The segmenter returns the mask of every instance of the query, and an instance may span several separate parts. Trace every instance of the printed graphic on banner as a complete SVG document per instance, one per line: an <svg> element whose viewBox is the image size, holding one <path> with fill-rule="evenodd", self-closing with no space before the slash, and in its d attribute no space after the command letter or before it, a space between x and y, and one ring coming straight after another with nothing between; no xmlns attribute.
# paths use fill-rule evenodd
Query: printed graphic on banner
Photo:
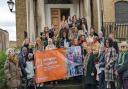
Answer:
<svg viewBox="0 0 128 89"><path fill-rule="evenodd" d="M67 76L67 71L68 73L65 62L66 59L64 58L66 58L63 53L64 53L64 49L60 49L56 50L52 50L40 52L39 51L35 53L36 61L35 59L36 73L36 83L40 83L50 81L56 80L63 79Z"/></svg>
<svg viewBox="0 0 128 89"><path fill-rule="evenodd" d="M81 47L80 46L77 46L73 47L69 47L67 51L68 67L68 76L71 77L76 76L83 75L83 71L82 58Z"/></svg>

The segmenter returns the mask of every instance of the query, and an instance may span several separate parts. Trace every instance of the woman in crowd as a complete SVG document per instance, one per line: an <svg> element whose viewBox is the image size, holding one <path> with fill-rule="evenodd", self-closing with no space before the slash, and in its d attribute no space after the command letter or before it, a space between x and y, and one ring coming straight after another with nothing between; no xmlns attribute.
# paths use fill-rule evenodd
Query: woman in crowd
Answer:
<svg viewBox="0 0 128 89"><path fill-rule="evenodd" d="M8 84L9 89L19 89L21 82L21 75L22 77L21 69L20 69L18 60L16 54L15 56L15 52L13 48L11 48L7 50L7 59L4 66L4 71L6 76L7 82L7 86Z"/></svg>
<svg viewBox="0 0 128 89"><path fill-rule="evenodd" d="M72 21L71 16L68 16L67 22L69 26L70 29L72 26Z"/></svg>
<svg viewBox="0 0 128 89"><path fill-rule="evenodd" d="M112 44L113 48L115 48L117 55L119 53L119 49L118 44L114 37L114 33L109 34L109 37L108 37Z"/></svg>
<svg viewBox="0 0 128 89"><path fill-rule="evenodd" d="M99 66L98 64L97 75L99 79L99 89L106 89L105 76L105 49L104 45L100 45L98 57L99 61L98 62Z"/></svg>
<svg viewBox="0 0 128 89"><path fill-rule="evenodd" d="M82 22L81 27L86 37L87 37L88 33L88 29L87 22L85 18L82 18Z"/></svg>
<svg viewBox="0 0 128 89"><path fill-rule="evenodd" d="M86 42L85 35L81 35L78 40L80 40L78 42L81 47L84 41L85 42Z"/></svg>
<svg viewBox="0 0 128 89"><path fill-rule="evenodd" d="M35 51L40 50L38 51L43 51L44 49L44 45L43 45L41 40L39 36L36 40L35 49Z"/></svg>
<svg viewBox="0 0 128 89"><path fill-rule="evenodd" d="M45 34L49 32L49 28L48 27L44 27L44 32Z"/></svg>
<svg viewBox="0 0 128 89"><path fill-rule="evenodd" d="M105 74L106 88L109 89L115 89L115 86L114 79L115 81L114 72L115 61L117 60L117 56L116 51L112 46L112 43L109 42L111 41L107 39L105 42L105 48L106 46L105 53L105 62L106 60L105 67Z"/></svg>
<svg viewBox="0 0 128 89"><path fill-rule="evenodd" d="M117 79L117 89L123 89L121 88L126 89L128 88L128 46L127 42L123 41L125 42L120 43L120 50L118 60L116 62L116 72L115 72Z"/></svg>
<svg viewBox="0 0 128 89"><path fill-rule="evenodd" d="M60 28L65 27L67 29L69 29L68 23L65 16L62 16L62 19L60 24Z"/></svg>
<svg viewBox="0 0 128 89"><path fill-rule="evenodd" d="M21 68L22 76L25 80L27 76L27 74L25 69L26 65L26 61L28 57L28 52L29 52L27 47L22 47L20 52L18 56L20 68Z"/></svg>
<svg viewBox="0 0 128 89"><path fill-rule="evenodd" d="M75 26L75 28L72 28L69 34L69 39L71 40L73 38L77 38L78 40L78 30Z"/></svg>
<svg viewBox="0 0 128 89"><path fill-rule="evenodd" d="M99 51L100 44L98 40L98 37L96 36L93 37L92 48L95 55L98 55L98 51Z"/></svg>
<svg viewBox="0 0 128 89"><path fill-rule="evenodd" d="M68 33L64 32L63 33L61 38L60 36L60 39L58 41L58 47L62 47L61 48L63 47L68 48L70 45L70 41L68 37Z"/></svg>
<svg viewBox="0 0 128 89"><path fill-rule="evenodd" d="M77 16L75 14L72 18L72 24L73 22L76 26Z"/></svg>
<svg viewBox="0 0 128 89"><path fill-rule="evenodd" d="M50 37L48 40L48 44L45 49L46 50L51 50L56 48L54 44L53 45L53 41Z"/></svg>
<svg viewBox="0 0 128 89"><path fill-rule="evenodd" d="M87 49L87 54L84 59L84 69L85 83L85 89L97 89L96 86L96 74L95 61L96 58L94 54L93 55L93 51L91 47L89 45Z"/></svg>

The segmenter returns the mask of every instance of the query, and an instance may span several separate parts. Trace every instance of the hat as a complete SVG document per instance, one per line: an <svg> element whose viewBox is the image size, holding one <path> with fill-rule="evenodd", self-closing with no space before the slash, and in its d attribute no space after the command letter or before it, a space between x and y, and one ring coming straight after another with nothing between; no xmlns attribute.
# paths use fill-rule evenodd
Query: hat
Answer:
<svg viewBox="0 0 128 89"><path fill-rule="evenodd" d="M128 47L128 45L126 41L122 41L119 45L121 48L123 46Z"/></svg>

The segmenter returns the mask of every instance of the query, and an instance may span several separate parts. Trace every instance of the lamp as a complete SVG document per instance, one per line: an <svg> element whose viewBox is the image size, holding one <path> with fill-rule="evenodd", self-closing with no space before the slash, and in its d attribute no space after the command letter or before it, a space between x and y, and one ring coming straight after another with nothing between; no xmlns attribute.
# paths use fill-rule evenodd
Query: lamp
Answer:
<svg viewBox="0 0 128 89"><path fill-rule="evenodd" d="M11 12L16 12L14 11L13 10L14 6L14 2L11 0L7 1L7 2L9 9Z"/></svg>

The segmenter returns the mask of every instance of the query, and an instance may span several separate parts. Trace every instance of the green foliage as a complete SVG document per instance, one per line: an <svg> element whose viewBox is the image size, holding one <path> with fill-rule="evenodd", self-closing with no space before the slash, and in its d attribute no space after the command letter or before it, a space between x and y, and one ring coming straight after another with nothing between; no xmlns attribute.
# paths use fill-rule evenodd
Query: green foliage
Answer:
<svg viewBox="0 0 128 89"><path fill-rule="evenodd" d="M4 64L6 60L6 56L7 57L5 53L6 52L0 52L0 89L7 89L6 86L6 81L4 71Z"/></svg>

